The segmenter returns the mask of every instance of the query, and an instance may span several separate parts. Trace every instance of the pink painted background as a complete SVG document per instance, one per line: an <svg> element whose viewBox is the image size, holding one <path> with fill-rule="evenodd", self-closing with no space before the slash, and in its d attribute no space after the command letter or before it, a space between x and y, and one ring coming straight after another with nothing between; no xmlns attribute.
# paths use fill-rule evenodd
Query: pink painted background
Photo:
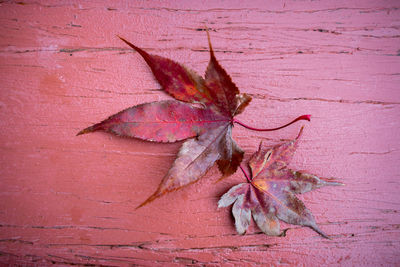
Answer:
<svg viewBox="0 0 400 267"><path fill-rule="evenodd" d="M135 264L142 266L188 265L227 266L264 264L299 266L341 265L348 266L387 266L400 264L400 126L400 5L398 1L201 1L189 1L4 1L0 6L0 263L33 266L86 264L120 266ZM155 144L97 133L76 137L78 131L123 109L140 103L170 98L161 90L143 59L118 39L117 34L152 53L174 59L203 74L209 58L205 31L200 30L206 25L212 29L211 36L217 58L242 91L253 96L253 102L238 119L251 125L262 127L276 127L302 114L313 114L311 123L305 123L304 137L291 166L325 177L334 177L345 183L345 187L328 187L301 196L321 227L333 240L326 240L307 228L292 226L285 238L264 236L253 224L245 236L237 236L229 209L217 210L217 200L231 186L245 180L239 172L216 185L218 173L215 167L200 182L176 193L172 193L138 210L133 209L154 191L173 161L181 144ZM235 127L234 136L248 156L255 151L260 140L272 144L295 137L303 122L277 132L259 133Z"/></svg>

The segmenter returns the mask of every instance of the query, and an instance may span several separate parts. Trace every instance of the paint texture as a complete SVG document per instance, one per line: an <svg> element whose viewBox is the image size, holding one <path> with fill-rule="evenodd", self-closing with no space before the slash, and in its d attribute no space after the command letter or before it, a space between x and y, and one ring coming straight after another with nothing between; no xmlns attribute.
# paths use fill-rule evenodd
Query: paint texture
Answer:
<svg viewBox="0 0 400 267"><path fill-rule="evenodd" d="M124 2L64 1L7 1L0 4L1 35L0 46L0 262L4 264L35 265L69 264L169 266L192 265L267 265L314 266L329 265L364 266L397 265L400 260L400 197L400 145L399 136L400 120L399 62L400 6L397 1L228 1L224 2L206 1L128 1ZM122 36L149 53L170 58L203 75L210 58L206 34L203 30L205 24L209 27L215 56L243 94L250 94L254 99L236 119L258 128L277 127L301 114L312 114L312 121L305 124L301 143L288 168L299 167L320 177L333 177L347 186L324 187L300 196L319 226L332 240L323 239L306 226L288 230L285 238L265 236L253 222L244 236L237 235L229 209L217 209L218 199L233 186L247 181L240 172L218 183L214 183L220 176L217 167L212 168L204 179L177 192L171 193L136 211L135 207L154 192L174 161L181 143L161 144L119 137L100 132L75 137L77 132L120 111L138 104L172 99L161 88L143 58L117 37ZM245 152L244 162L258 149L259 141L272 146L293 139L303 123L298 123L276 132L255 132L239 127L232 127L233 138ZM281 222L281 230L289 227Z"/></svg>

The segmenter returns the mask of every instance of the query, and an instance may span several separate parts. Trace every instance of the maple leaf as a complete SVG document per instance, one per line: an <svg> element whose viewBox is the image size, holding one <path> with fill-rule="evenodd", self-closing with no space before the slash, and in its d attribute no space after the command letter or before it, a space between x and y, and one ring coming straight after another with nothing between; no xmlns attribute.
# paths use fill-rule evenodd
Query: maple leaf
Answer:
<svg viewBox="0 0 400 267"><path fill-rule="evenodd" d="M218 207L226 207L233 204L232 211L235 221L235 225L236 229L239 234L244 234L249 226L252 214L254 220L258 226L265 234L273 236L281 236L279 220L292 224L305 226L309 227L324 237L328 238L326 234L321 231L317 225L314 218L311 213L305 206L303 202L297 198L295 194L301 194L317 188L329 185L334 186L343 185L340 183L321 179L314 175L301 171L296 171L287 167L294 154L299 139L302 133L303 127L300 132L296 139L286 143L272 147L264 147L261 142L259 149L249 160L248 164L251 170L251 178L244 172L249 182L239 184L233 187L226 193L221 198L218 203Z"/></svg>
<svg viewBox="0 0 400 267"><path fill-rule="evenodd" d="M120 37L119 38L139 53L150 67L155 77L165 91L179 101L170 100L143 104L129 108L116 114L101 122L80 131L78 135L100 130L110 132L121 136L134 137L149 141L164 142L173 142L195 137L186 141L182 146L173 165L154 194L139 206L140 207L150 202L164 194L181 188L198 180L217 162L219 169L224 176L234 173L242 160L244 153L232 138L233 117L241 113L251 100L250 96L246 94L240 94L238 89L229 76L216 60L211 44L209 36L207 31L210 53L210 59L204 79L193 71L169 59L148 53ZM181 102L200 103L203 107L198 107Z"/></svg>

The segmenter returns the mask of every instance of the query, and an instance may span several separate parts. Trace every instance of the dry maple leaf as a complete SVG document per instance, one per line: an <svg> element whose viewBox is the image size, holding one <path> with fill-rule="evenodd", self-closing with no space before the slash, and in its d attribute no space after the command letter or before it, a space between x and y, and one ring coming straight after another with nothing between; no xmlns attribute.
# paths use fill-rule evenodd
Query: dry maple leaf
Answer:
<svg viewBox="0 0 400 267"><path fill-rule="evenodd" d="M287 167L296 149L298 140L301 135L303 128L302 128L297 138L289 142L270 148L265 148L261 143L258 151L251 157L248 163L252 174L250 178L245 174L249 182L236 185L221 197L218 203L218 207L226 207L233 204L232 211L235 221L236 230L240 234L244 234L249 226L252 214L254 220L258 226L265 234L275 236L281 235L279 220L292 224L305 226L309 227L324 237L329 238L318 227L312 214L305 206L303 202L297 198L295 194L299 194L307 192L314 189L329 185L343 185L340 183L323 180L314 175L299 171L292 170Z"/></svg>
<svg viewBox="0 0 400 267"><path fill-rule="evenodd" d="M155 77L160 84L163 90L179 101L173 100L146 103L129 108L118 113L101 122L80 131L78 135L100 130L110 132L120 136L134 137L148 141L163 142L173 142L193 138L184 142L172 167L163 179L155 193L139 206L140 207L150 202L168 192L172 192L197 181L217 162L219 169L224 177L233 174L241 162L244 153L232 138L232 124L237 123L250 129L266 131L279 129L299 120L310 120L310 115L300 116L289 124L273 129L256 129L248 126L236 120L234 116L241 113L251 100L250 96L246 94L240 94L238 89L229 76L216 60L211 44L208 32L207 31L210 53L210 59L204 79L193 71L172 60L159 56L149 54L119 36L119 38L139 53L150 67ZM192 104L200 104L201 107L196 106Z"/></svg>
<svg viewBox="0 0 400 267"><path fill-rule="evenodd" d="M129 108L79 132L78 135L99 130L111 132L120 136L134 137L149 141L164 142L174 142L194 137L183 144L173 165L154 194L145 201L139 207L148 203L168 192L173 191L199 180L216 161L220 170L225 177L235 172L243 157L243 152L232 138L233 117L242 112L252 99L247 94L240 94L238 89L224 69L219 64L216 59L209 38L210 60L204 79L193 71L169 59L155 55L151 55L120 37L126 43L141 55L150 67L155 77L165 91L178 100L191 103L201 103L203 108L196 107L182 102L170 100L143 104Z"/></svg>

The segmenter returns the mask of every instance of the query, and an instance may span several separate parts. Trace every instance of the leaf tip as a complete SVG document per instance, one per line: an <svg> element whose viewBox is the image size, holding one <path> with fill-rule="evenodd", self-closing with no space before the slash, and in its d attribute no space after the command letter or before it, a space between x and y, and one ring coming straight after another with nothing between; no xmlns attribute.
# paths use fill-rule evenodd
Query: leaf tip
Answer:
<svg viewBox="0 0 400 267"><path fill-rule="evenodd" d="M135 210L137 210L142 207L148 204L152 201L154 200L148 200L151 198L149 198L135 208Z"/></svg>
<svg viewBox="0 0 400 267"><path fill-rule="evenodd" d="M158 190L156 192L149 197L142 203L135 208L135 210L136 210L152 202L156 199L162 195L163 194L160 194Z"/></svg>
<svg viewBox="0 0 400 267"><path fill-rule="evenodd" d="M125 42L126 42L128 41L119 35L116 35L119 39Z"/></svg>
<svg viewBox="0 0 400 267"><path fill-rule="evenodd" d="M339 182L328 182L328 185L333 186L346 186L346 184Z"/></svg>
<svg viewBox="0 0 400 267"><path fill-rule="evenodd" d="M144 52L144 51L139 48L128 41L122 37L118 35L117 36L118 38L124 42L129 46L141 54L146 52Z"/></svg>
<svg viewBox="0 0 400 267"><path fill-rule="evenodd" d="M331 238L327 235L320 229L319 228L314 222L313 224L308 226L324 238L331 240Z"/></svg>
<svg viewBox="0 0 400 267"><path fill-rule="evenodd" d="M209 46L210 54L211 58L214 58L214 52L212 47L211 40L209 32L208 27L206 27L206 32Z"/></svg>
<svg viewBox="0 0 400 267"><path fill-rule="evenodd" d="M304 126L302 126L297 136L293 141L297 142L300 138L302 135L304 128Z"/></svg>
<svg viewBox="0 0 400 267"><path fill-rule="evenodd" d="M142 203L135 208L135 211L144 206L148 203L144 202Z"/></svg>
<svg viewBox="0 0 400 267"><path fill-rule="evenodd" d="M346 184L339 182L337 182L335 178L321 178L322 182L323 180L324 185L331 186L345 186Z"/></svg>
<svg viewBox="0 0 400 267"><path fill-rule="evenodd" d="M94 132L96 130L93 126L89 126L91 127L88 127L82 130L75 135L77 136L85 134L92 132Z"/></svg>
<svg viewBox="0 0 400 267"><path fill-rule="evenodd" d="M226 207L226 206L221 198L218 202L218 206L217 207L218 209Z"/></svg>
<svg viewBox="0 0 400 267"><path fill-rule="evenodd" d="M332 240L332 238L324 233L323 232L319 233L321 232L318 233L324 238L330 240Z"/></svg>
<svg viewBox="0 0 400 267"><path fill-rule="evenodd" d="M100 130L104 130L104 121L99 123L98 123L84 129L79 132L78 132L76 136L77 136L93 132Z"/></svg>

